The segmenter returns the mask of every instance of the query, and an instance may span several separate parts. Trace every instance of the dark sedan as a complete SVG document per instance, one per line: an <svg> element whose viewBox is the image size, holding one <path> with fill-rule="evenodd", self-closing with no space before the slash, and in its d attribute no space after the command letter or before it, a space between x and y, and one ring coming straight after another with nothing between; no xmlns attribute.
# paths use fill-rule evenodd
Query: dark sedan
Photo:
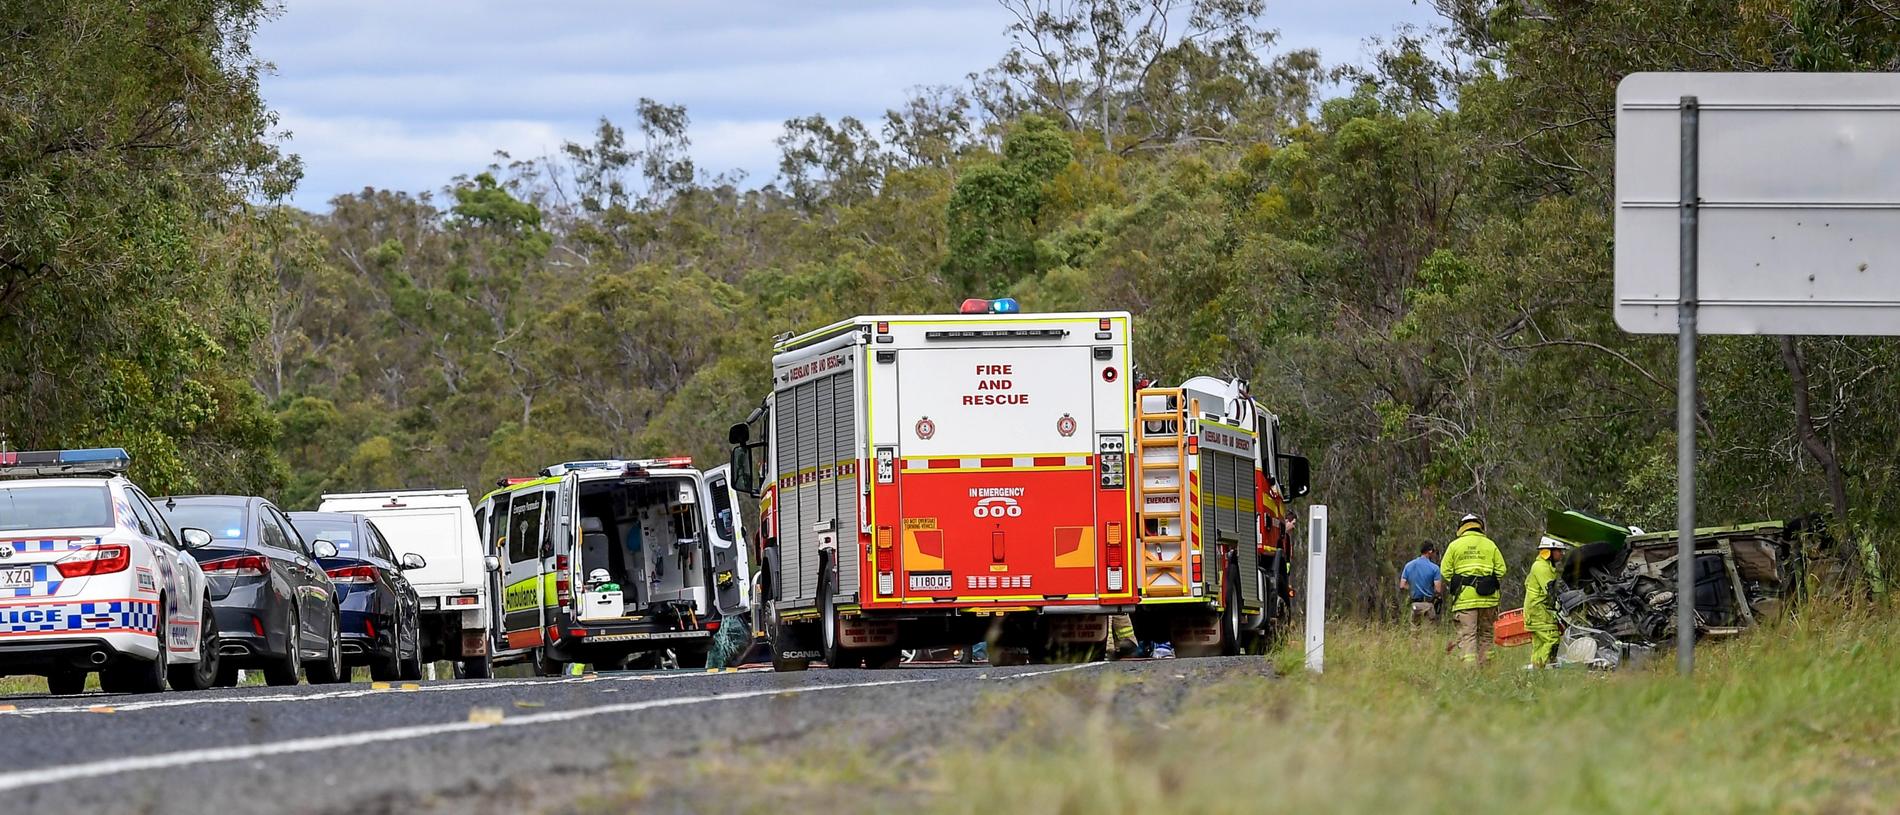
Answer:
<svg viewBox="0 0 1900 815"><path fill-rule="evenodd" d="M319 561L340 593L342 644L346 665L368 665L375 680L420 680L422 664L419 640L419 597L402 571L424 568L426 563L418 553L396 554L371 520L357 513L293 512L288 517L306 540L328 542L336 548L338 555Z"/></svg>
<svg viewBox="0 0 1900 815"><path fill-rule="evenodd" d="M261 669L269 685L296 685L300 672L314 684L348 681L347 669L343 665L337 590L318 561L337 555L334 546L309 540L299 534L283 512L263 498L238 496L179 496L156 500L173 527L193 527L209 531L213 539L210 545L190 551L207 577L221 637L220 686L236 685L238 668Z"/></svg>

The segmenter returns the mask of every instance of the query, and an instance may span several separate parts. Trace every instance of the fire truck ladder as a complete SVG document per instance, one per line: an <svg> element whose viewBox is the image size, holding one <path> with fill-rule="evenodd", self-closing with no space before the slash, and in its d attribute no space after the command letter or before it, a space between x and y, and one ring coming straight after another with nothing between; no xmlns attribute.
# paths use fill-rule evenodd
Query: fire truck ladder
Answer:
<svg viewBox="0 0 1900 815"><path fill-rule="evenodd" d="M1188 419L1191 407L1181 388L1149 388L1138 391L1136 479L1140 491L1139 516L1141 563L1138 586L1142 597L1181 597L1189 594L1188 494Z"/></svg>

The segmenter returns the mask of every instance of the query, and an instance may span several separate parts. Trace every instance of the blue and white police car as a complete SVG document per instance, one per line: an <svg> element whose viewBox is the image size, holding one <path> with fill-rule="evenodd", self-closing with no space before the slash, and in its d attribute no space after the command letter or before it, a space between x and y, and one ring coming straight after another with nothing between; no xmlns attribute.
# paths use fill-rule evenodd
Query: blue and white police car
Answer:
<svg viewBox="0 0 1900 815"><path fill-rule="evenodd" d="M212 541L203 529L172 529L144 493L123 475L132 462L124 449L107 448L42 452L0 452L0 675L42 675L55 695L79 693L89 673L99 672L101 688L110 692L155 692L166 689L210 688L217 674L218 640L207 580L187 550Z"/></svg>

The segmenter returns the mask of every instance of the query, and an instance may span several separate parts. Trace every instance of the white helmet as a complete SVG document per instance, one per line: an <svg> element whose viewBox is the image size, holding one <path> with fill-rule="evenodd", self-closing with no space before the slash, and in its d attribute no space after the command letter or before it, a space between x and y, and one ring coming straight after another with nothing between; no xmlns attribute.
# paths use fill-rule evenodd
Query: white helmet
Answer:
<svg viewBox="0 0 1900 815"><path fill-rule="evenodd" d="M588 582L593 583L604 583L611 582L612 579L609 571L603 568L597 568L590 571L588 578Z"/></svg>
<svg viewBox="0 0 1900 815"><path fill-rule="evenodd" d="M1571 543L1546 535L1541 537L1537 548L1541 550L1546 549L1552 549L1562 551L1566 551L1573 547Z"/></svg>

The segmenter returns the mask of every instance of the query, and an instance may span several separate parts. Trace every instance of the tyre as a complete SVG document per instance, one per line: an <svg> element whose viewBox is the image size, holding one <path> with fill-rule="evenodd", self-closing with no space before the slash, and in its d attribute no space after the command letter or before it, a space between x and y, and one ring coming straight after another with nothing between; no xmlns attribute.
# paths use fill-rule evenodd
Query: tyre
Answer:
<svg viewBox="0 0 1900 815"><path fill-rule="evenodd" d="M310 684L332 684L349 682L351 677L350 668L343 663L340 635L340 613L333 611L329 633L327 655L325 659L304 664L305 674Z"/></svg>
<svg viewBox="0 0 1900 815"><path fill-rule="evenodd" d="M293 607L288 628L286 651L283 655L271 659L261 667L267 684L271 686L293 686L299 683L303 666L300 657L302 631L299 616Z"/></svg>
<svg viewBox="0 0 1900 815"><path fill-rule="evenodd" d="M46 677L50 694L56 696L67 696L79 694L83 691L87 676L87 672L76 669L61 669Z"/></svg>
<svg viewBox="0 0 1900 815"><path fill-rule="evenodd" d="M460 674L462 678L477 679L485 679L492 678L493 672L491 657L486 656L463 659L459 662Z"/></svg>
<svg viewBox="0 0 1900 815"><path fill-rule="evenodd" d="M207 690L216 685L221 675L219 649L220 639L215 615L208 596L201 606L199 661L193 664L172 665L168 677L173 690Z"/></svg>
<svg viewBox="0 0 1900 815"><path fill-rule="evenodd" d="M565 669L566 663L552 656L547 647L540 647L533 650L532 661L536 676L547 677L555 677L562 676Z"/></svg>
<svg viewBox="0 0 1900 815"><path fill-rule="evenodd" d="M157 693L165 690L167 674L167 650L163 632L169 631L170 618L166 608L167 599L162 596L157 600L161 615L157 629L160 633L155 657L149 661L122 656L119 662L108 666L100 672L102 690L112 693Z"/></svg>
<svg viewBox="0 0 1900 815"><path fill-rule="evenodd" d="M1223 607L1219 620L1220 654L1224 656L1233 656L1242 653L1242 601L1239 583L1239 573L1237 565L1230 561L1223 572L1222 585L1222 601Z"/></svg>
<svg viewBox="0 0 1900 815"><path fill-rule="evenodd" d="M379 656L370 663L369 668L370 678L375 681L396 681L403 678L403 661L399 654L393 654L387 657Z"/></svg>

